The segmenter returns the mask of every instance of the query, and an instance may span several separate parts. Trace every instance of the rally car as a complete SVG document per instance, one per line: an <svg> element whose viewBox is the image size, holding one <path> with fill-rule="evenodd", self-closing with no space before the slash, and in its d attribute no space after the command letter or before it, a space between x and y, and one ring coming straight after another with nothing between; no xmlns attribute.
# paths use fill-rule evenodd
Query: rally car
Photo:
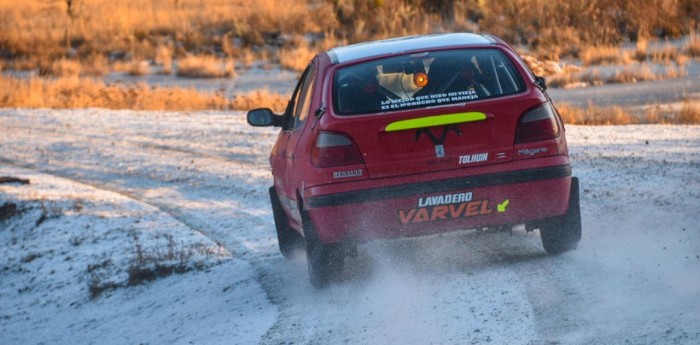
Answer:
<svg viewBox="0 0 700 345"><path fill-rule="evenodd" d="M581 237L578 179L572 175L563 122L547 93L544 79L533 74L514 50L499 38L488 34L450 33L406 37L338 47L316 55L301 76L284 113L279 115L266 108L250 110L246 118L252 126L276 126L282 128L270 156L273 184L269 191L280 250L287 258L297 249L306 249L310 281L314 287L325 287L343 266L345 257L355 252L357 244L368 240L422 235L461 229L494 228L525 224L527 230L539 230L545 252L555 254L574 249Z"/></svg>

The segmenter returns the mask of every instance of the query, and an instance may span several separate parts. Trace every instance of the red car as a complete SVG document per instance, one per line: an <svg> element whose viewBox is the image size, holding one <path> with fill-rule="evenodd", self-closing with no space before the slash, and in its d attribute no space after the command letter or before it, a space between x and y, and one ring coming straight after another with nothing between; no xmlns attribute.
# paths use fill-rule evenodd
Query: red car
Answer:
<svg viewBox="0 0 700 345"><path fill-rule="evenodd" d="M455 33L417 36L370 42L331 49L315 56L300 79L285 112L279 116L267 108L251 110L246 118L252 126L279 126L281 130L270 157L274 184L269 190L281 253L288 257L295 249L305 247L311 284L322 288L342 269L345 257L356 252L356 245L367 240L421 235L460 229L491 227L501 228L523 223L528 230L539 229L544 249L555 254L575 248L581 236L578 179L572 176L563 122L547 94L544 79L533 74L514 50L499 38L489 35Z"/></svg>

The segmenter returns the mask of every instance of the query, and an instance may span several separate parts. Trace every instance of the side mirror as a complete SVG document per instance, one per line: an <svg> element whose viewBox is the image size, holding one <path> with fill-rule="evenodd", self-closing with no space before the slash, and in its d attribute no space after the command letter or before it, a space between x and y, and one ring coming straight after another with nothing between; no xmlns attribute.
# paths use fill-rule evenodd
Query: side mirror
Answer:
<svg viewBox="0 0 700 345"><path fill-rule="evenodd" d="M271 110L267 108L260 108L251 110L247 114L247 121L251 126L262 127L267 126L271 126L275 124L274 118L275 116Z"/></svg>
<svg viewBox="0 0 700 345"><path fill-rule="evenodd" d="M537 86L540 90L545 91L547 90L547 87L545 78L540 76L535 76L535 86Z"/></svg>

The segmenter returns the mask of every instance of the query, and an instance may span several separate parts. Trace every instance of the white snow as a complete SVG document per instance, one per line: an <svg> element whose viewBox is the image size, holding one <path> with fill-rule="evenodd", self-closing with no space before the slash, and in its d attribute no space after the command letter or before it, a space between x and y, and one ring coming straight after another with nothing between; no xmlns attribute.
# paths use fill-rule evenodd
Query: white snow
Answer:
<svg viewBox="0 0 700 345"><path fill-rule="evenodd" d="M0 221L0 344L80 343L217 344L406 344L697 344L700 340L700 180L700 126L649 126L569 127L567 133L575 175L581 178L584 235L577 251L554 257L544 255L537 233L465 231L414 239L373 242L360 247L358 258L349 259L342 281L325 290L315 290L308 284L304 253L285 261L278 252L266 188L272 183L267 158L278 131L248 127L241 112L143 112L100 110L41 110L1 109L0 114L0 175L31 179L30 185L0 184L0 206L15 203L23 212ZM183 267L184 271L129 287L129 266L144 268ZM90 286L106 288L91 298Z"/></svg>
<svg viewBox="0 0 700 345"><path fill-rule="evenodd" d="M0 318L3 324L0 340L2 344L49 343L88 343L111 344L138 343L186 343L191 341L226 342L234 329L242 343L256 342L261 334L261 329L271 324L273 313L260 313L259 318L251 319L246 315L258 312L260 305L269 306L253 277L255 273L247 263L233 258L227 250L154 207L118 194L42 173L17 167L0 166L0 176L20 176L31 181L29 186L16 184L0 185L0 205L14 204L20 206L15 217L0 223L2 278L0 285ZM154 268L157 263L162 267L175 266L196 272L162 279L146 286L128 287L128 267ZM104 291L95 297L90 290L91 286ZM226 319L212 318L212 314L227 313ZM47 213L44 221L37 225L39 219ZM231 289L232 285L246 287L242 289ZM143 258L137 259L139 250Z"/></svg>

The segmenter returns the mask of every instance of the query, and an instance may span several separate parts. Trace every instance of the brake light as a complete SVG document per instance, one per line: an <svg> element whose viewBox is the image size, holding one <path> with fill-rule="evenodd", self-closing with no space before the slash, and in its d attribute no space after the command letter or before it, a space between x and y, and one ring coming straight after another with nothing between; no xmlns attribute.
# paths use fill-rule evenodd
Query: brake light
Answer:
<svg viewBox="0 0 700 345"><path fill-rule="evenodd" d="M337 132L323 131L319 131L316 141L311 153L312 164L317 167L324 168L347 165L361 164L365 163L360 152L352 138L345 134Z"/></svg>
<svg viewBox="0 0 700 345"><path fill-rule="evenodd" d="M517 144L536 141L554 139L558 137L560 133L560 127L554 110L551 103L547 102L536 108L529 110L521 117L516 130L515 143Z"/></svg>

